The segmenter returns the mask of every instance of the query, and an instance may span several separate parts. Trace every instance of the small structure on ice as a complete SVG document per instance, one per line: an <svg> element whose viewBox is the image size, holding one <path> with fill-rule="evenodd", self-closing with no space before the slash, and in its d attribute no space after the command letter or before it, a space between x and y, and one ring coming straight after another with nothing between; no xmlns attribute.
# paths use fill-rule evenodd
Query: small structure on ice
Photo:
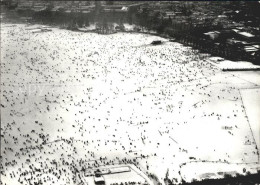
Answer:
<svg viewBox="0 0 260 185"><path fill-rule="evenodd" d="M151 44L153 45L157 45L162 44L162 41L160 40L154 40L154 42L153 40Z"/></svg>
<svg viewBox="0 0 260 185"><path fill-rule="evenodd" d="M99 174L95 174L94 179L95 184L98 185L105 185L105 180L103 176Z"/></svg>

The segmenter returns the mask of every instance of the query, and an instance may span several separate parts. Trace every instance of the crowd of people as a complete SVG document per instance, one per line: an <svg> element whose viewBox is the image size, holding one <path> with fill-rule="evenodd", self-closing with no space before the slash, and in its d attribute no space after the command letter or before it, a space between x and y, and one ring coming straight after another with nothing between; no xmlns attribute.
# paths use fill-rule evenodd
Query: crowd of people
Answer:
<svg viewBox="0 0 260 185"><path fill-rule="evenodd" d="M244 110L238 88L250 84L229 74L225 74L219 69L204 60L203 55L189 47L155 36L133 33L120 33L109 35L101 35L94 33L82 33L52 28L52 32L33 33L27 25L10 25L6 24L1 27L1 165L2 184L9 185L13 180L22 184L75 184L79 182L78 174L82 171L107 164L130 163L140 165L140 169L158 174L160 180L164 179L167 169L173 170L182 162L189 160L194 155L198 160L205 159L217 160L221 159L229 161L234 159L239 162L245 162L244 151L222 151L217 139L210 136L210 134L219 133L228 139L227 143L231 145L234 137L240 138L235 143L241 147L244 140L252 140L249 129L245 123ZM256 155L255 142L251 145L247 145L249 160L254 160ZM160 45L154 46L149 43L159 39L164 42ZM232 126L232 130L221 130L222 125ZM205 135L202 140L195 138L200 134ZM169 175L178 175L177 169ZM191 140L184 141L190 134ZM204 133L207 127L209 135ZM223 110L224 103L228 108ZM165 165L160 165L165 161Z"/></svg>

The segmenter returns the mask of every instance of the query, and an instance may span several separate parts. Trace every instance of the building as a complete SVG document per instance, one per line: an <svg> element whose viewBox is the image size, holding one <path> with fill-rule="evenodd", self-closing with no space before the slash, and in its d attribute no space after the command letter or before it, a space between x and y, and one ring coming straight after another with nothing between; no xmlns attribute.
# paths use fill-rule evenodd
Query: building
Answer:
<svg viewBox="0 0 260 185"><path fill-rule="evenodd" d="M94 181L96 185L105 185L105 180L103 176L98 174L97 173L94 177Z"/></svg>

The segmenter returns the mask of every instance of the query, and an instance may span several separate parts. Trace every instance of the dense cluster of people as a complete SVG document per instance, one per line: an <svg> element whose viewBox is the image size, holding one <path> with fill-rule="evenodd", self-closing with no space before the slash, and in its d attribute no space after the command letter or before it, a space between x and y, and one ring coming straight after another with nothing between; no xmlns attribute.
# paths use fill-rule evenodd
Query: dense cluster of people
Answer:
<svg viewBox="0 0 260 185"><path fill-rule="evenodd" d="M136 184L140 185L143 183L139 182L123 182L125 183L121 182L122 183L113 183L109 185L135 185Z"/></svg>
<svg viewBox="0 0 260 185"><path fill-rule="evenodd" d="M243 143L243 139L252 140L248 127L244 122L244 109L237 87L250 86L245 81L223 73L211 64L203 60L198 52L175 42L169 42L165 39L155 36L132 33L120 33L109 35L99 35L95 33L81 33L53 28L51 32L33 33L27 25L2 25L1 33L1 115L1 168L2 184L8 184L13 180L23 184L74 184L79 181L77 173L104 165L111 165L121 163L132 163L142 167L142 171L151 171L163 179L168 168L173 169L193 155L200 159L224 159L228 161L234 158L239 162L245 162L243 151L233 152L228 150L228 155L223 151L215 138L205 135L204 140L208 137L209 143L195 137L207 128L208 133L220 133L231 140L228 144L232 144L233 137L238 137L237 145ZM255 144L247 145L249 160L255 160ZM161 45L153 46L149 44L156 39L164 40ZM221 130L222 125L234 126L232 130ZM189 144L182 139L189 138L189 134L193 137ZM173 171L172 176L178 175L178 170ZM224 102L229 109L223 111ZM190 127L194 132L187 131ZM233 134L225 135L228 131Z"/></svg>

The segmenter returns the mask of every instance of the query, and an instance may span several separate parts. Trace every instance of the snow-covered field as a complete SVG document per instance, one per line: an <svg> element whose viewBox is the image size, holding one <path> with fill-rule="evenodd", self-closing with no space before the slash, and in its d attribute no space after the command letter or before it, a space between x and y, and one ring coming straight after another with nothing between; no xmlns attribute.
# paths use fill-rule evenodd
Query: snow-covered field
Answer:
<svg viewBox="0 0 260 185"><path fill-rule="evenodd" d="M259 120L259 115L250 113L251 108L259 110L260 101L251 104L247 97L258 96L254 91L245 91L245 89L260 89L260 72L223 72L218 68L199 57L198 53L178 43L166 42L162 45L154 46L148 45L154 40L166 40L160 37L133 33L120 33L109 35L100 35L93 33L82 33L52 28L52 32L34 33L25 25L1 24L1 176L1 181L7 185L40 183L47 184L78 184L77 173L85 168L96 168L101 165L124 163L133 163L144 172L156 175L162 184L168 170L168 178L176 182L181 182L182 178L187 181L223 176L224 172L241 173L254 172L259 163L258 150L255 133L257 128L257 121L251 124L251 120Z"/></svg>

